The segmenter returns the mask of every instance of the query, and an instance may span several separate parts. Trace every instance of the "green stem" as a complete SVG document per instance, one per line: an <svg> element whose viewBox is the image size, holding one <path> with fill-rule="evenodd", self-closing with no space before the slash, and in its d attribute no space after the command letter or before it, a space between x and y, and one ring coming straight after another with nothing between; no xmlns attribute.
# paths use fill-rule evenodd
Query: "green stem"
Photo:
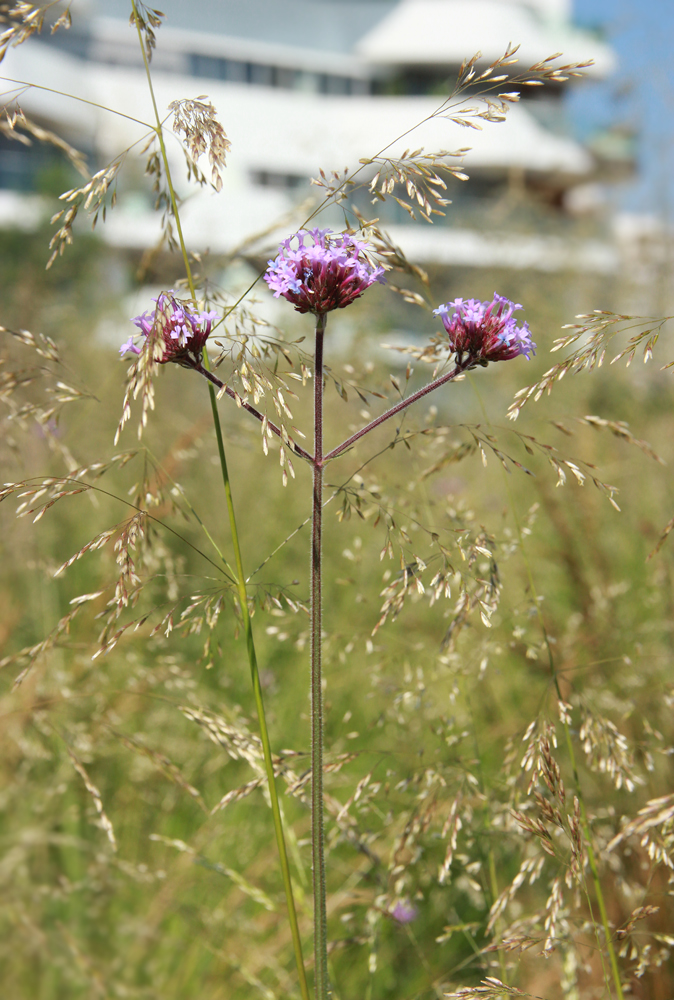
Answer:
<svg viewBox="0 0 674 1000"><path fill-rule="evenodd" d="M254 695L258 717L275 832L287 904L290 927L303 1000L309 1000L309 992L304 965L301 942L281 814L273 767L273 762L260 681L247 595L246 584L232 494L225 453L221 426L217 409L217 400L214 388L209 383L209 391L219 454L235 558L236 577L240 608L244 627ZM208 371L209 362L205 350L202 360Z"/></svg>
<svg viewBox="0 0 674 1000"><path fill-rule="evenodd" d="M302 1000L311 1000L305 972L300 934L293 892L280 807L275 779L272 754L267 725L247 595L246 582L221 425L217 408L217 400L214 387L209 382L209 393L227 506L235 558L236 578L240 609L246 637L247 651L258 718L275 833L279 856ZM147 57L138 19L135 0L131 0L156 121L156 129L166 176L167 184L190 292L192 299L196 300L196 291L185 242L168 160ZM209 356L204 348L203 355L203 366L210 372Z"/></svg>

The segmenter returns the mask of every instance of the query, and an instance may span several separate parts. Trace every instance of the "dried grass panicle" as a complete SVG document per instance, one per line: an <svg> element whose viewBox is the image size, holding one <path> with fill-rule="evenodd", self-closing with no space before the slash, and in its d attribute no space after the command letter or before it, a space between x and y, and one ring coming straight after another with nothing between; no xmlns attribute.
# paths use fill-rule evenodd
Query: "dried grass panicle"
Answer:
<svg viewBox="0 0 674 1000"><path fill-rule="evenodd" d="M90 177L85 184L65 192L59 196L60 200L66 202L68 207L62 209L51 217L51 224L61 223L59 227L50 240L49 247L52 252L46 266L48 270L59 256L63 256L66 246L72 245L74 239L73 226L80 209L84 209L92 220L92 229L96 226L99 216L105 222L108 208L114 208L117 201L117 177L128 155L128 150L122 153L103 168Z"/></svg>
<svg viewBox="0 0 674 1000"><path fill-rule="evenodd" d="M33 35L42 31L45 20L49 17L48 24L55 12L58 16L50 23L50 34L62 28L68 30L71 26L70 8L73 0L55 0L42 4L34 4L21 0L0 3L0 25L8 25L0 34L0 62L4 57L8 48L20 45Z"/></svg>
<svg viewBox="0 0 674 1000"><path fill-rule="evenodd" d="M222 171L226 165L226 155L232 146L216 116L216 109L204 96L196 99L185 99L173 101L169 105L169 109L173 114L172 130L176 133L183 133L185 142L188 171L188 182L192 177L200 184L206 184L206 179L198 165L199 158L206 152L211 168L211 184L216 191L222 190Z"/></svg>
<svg viewBox="0 0 674 1000"><path fill-rule="evenodd" d="M452 802L441 831L441 838L447 840L447 845L444 858L438 874L438 881L441 886L448 881L458 842L458 837L463 825L461 817L461 811L463 803L463 796L460 791Z"/></svg>
<svg viewBox="0 0 674 1000"><path fill-rule="evenodd" d="M310 359L301 351L290 349L296 346L286 342L281 334L274 336L264 331L268 324L245 307L225 308L227 328L213 340L220 350L213 366L217 371L226 361L231 372L218 396L233 393L236 405L251 404L257 409L268 399L273 407L278 422L275 426L270 420L269 406L262 410L261 429L261 443L264 454L268 456L270 448L278 448L283 484L287 484L288 476L296 477L291 454L301 454L295 440L306 436L293 422L294 418L288 401L299 399L290 382L300 382L304 387L311 376Z"/></svg>
<svg viewBox="0 0 674 1000"><path fill-rule="evenodd" d="M117 739L130 750L148 759L164 774L167 779L186 792L189 796L195 800L204 812L208 812L200 792L185 779L180 768L171 761L166 755L147 746L135 738L112 729L110 730Z"/></svg>
<svg viewBox="0 0 674 1000"><path fill-rule="evenodd" d="M223 748L233 760L245 760L256 774L264 778L262 744L260 738L256 734L251 734L244 722L240 718L234 723L229 722L221 716L209 710L182 705L178 708L187 719L194 722L201 727L212 741Z"/></svg>
<svg viewBox="0 0 674 1000"><path fill-rule="evenodd" d="M325 202L340 204L359 188L368 189L375 203L390 197L414 219L417 213L430 224L434 215L444 215L443 208L451 202L443 196L446 186L441 173L449 174L460 180L469 179L462 167L451 162L457 158L463 158L470 150L427 152L422 148L406 150L400 157L386 157L387 146L374 156L361 158L359 168L352 172L347 168L327 174L323 169L311 183L325 190ZM533 65L522 74L514 75L509 68L518 62L516 55L519 46L509 45L505 53L479 73L477 66L481 59L480 51L462 64L456 83L451 92L428 117L402 134L401 139L432 118L443 118L465 127L482 130L482 122L497 123L505 121L509 106L520 100L520 89L579 76L593 61L554 65L560 54L555 54ZM371 172L373 166L376 174L368 181L356 181L362 171ZM404 189L406 198L394 193L397 186ZM466 105L467 93L478 104Z"/></svg>
<svg viewBox="0 0 674 1000"><path fill-rule="evenodd" d="M394 519L390 499L380 496L378 488L367 488L361 477L354 476L353 485L338 490L336 495L342 495L342 506L338 513L339 521L348 519L353 508L364 521L376 512L372 523L375 528L381 523L385 530L385 541L380 553L380 560L397 558L401 569L391 581L391 569L384 572L385 586L379 594L384 598L379 617L372 631L373 637L387 621L395 622L409 598L415 601L425 596L432 607L441 597L450 599L453 586L459 593L449 633L457 631L460 623L465 624L471 612L478 608L483 622L488 627L499 602L500 584L497 566L494 558L495 542L487 533L475 530L460 522L453 531L454 559L448 547L443 545L436 533L419 522L414 525L427 533L431 551L423 556L414 550L407 530ZM424 582L426 573L431 578Z"/></svg>
<svg viewBox="0 0 674 1000"><path fill-rule="evenodd" d="M581 345L571 352L565 359L546 371L540 380L517 391L507 413L512 420L516 420L523 407L531 400L538 401L545 391L549 395L555 382L560 382L567 373L574 374L599 367L603 364L608 346L616 336L627 333L635 329L640 330L630 337L626 346L611 359L611 364L626 357L628 367L635 356L637 349L642 348L644 364L649 361L663 327L672 317L655 318L623 315L603 310L595 310L594 314L581 314L576 317L580 323L566 325L563 329L570 329L574 332L556 340L552 352L565 349L582 340ZM662 367L667 368L674 364L672 362Z"/></svg>
<svg viewBox="0 0 674 1000"><path fill-rule="evenodd" d="M444 117L457 124L474 129L482 129L481 121L497 123L505 120L510 105L519 101L522 87L542 86L547 82L560 82L583 75L583 71L593 64L592 60L578 63L556 64L562 53L556 53L522 71L516 73L510 68L520 63L517 54L520 46L510 44L503 55L481 71L482 53L478 52L472 57L462 63L454 90L432 117ZM466 107L463 103L469 93L471 100L479 99L478 105ZM456 102L460 96L462 101Z"/></svg>
<svg viewBox="0 0 674 1000"><path fill-rule="evenodd" d="M5 120L0 119L0 133L10 140L14 140L25 146L32 146L32 139L51 145L63 153L75 169L88 180L90 175L85 154L74 147L55 133L39 125L28 118L19 106L15 105L11 112L6 106L4 110Z"/></svg>
<svg viewBox="0 0 674 1000"><path fill-rule="evenodd" d="M513 986L509 986L497 978L489 976L482 980L481 986L473 987L464 987L454 992L442 994L449 1000L497 1000L504 997L531 997L531 994L524 992ZM533 998L533 1000L540 1000L540 998Z"/></svg>
<svg viewBox="0 0 674 1000"><path fill-rule="evenodd" d="M546 914L544 924L544 928L546 935L542 953L547 956L555 950L559 943L561 937L567 937L566 918L566 911L564 899L564 877L560 875L553 879L549 895L545 905Z"/></svg>
<svg viewBox="0 0 674 1000"><path fill-rule="evenodd" d="M7 355L0 360L0 402L7 410L6 421L25 429L29 421L35 421L52 449L60 453L67 468L71 470L78 466L64 442L54 433L65 404L97 397L84 387L72 385L76 380L73 373L66 364L54 340L43 334L36 335L25 329L13 330L0 325L0 334L6 334L19 344L34 351L40 360L28 366L22 358L13 358L11 350L12 341L7 342Z"/></svg>
<svg viewBox="0 0 674 1000"><path fill-rule="evenodd" d="M211 814L221 811L231 804L249 796L252 792L265 785L266 780L261 739L256 735L251 733L245 721L238 715L232 723L210 710L182 705L178 708L187 719L197 723L214 743L223 748L231 759L245 761L255 773L255 778L227 792L211 810ZM275 775L282 778L288 787L288 793L305 802L305 789L312 775L308 770L299 778L287 762L303 755L291 750L285 750L273 755L273 766ZM340 768L346 761L354 759L354 755L344 755L344 760L336 763Z"/></svg>
<svg viewBox="0 0 674 1000"><path fill-rule="evenodd" d="M545 863L545 857L542 853L537 856L528 857L523 860L517 873L511 883L503 890L490 907L488 920L485 930L486 935L494 933L497 924L509 905L513 900L521 886L527 883L532 886L540 877ZM493 947L498 948L504 939L499 933L497 941Z"/></svg>
<svg viewBox="0 0 674 1000"><path fill-rule="evenodd" d="M448 174L459 180L467 180L468 176L461 166L452 163L452 159L463 158L469 150L463 149L452 152L427 153L423 148L407 150L397 158L382 156L371 159L361 159L361 164L376 166L376 173L367 187L373 204L390 197L414 220L418 212L425 221L432 223L432 215L445 216L443 208L451 203L444 195L447 185L441 174ZM406 197L395 193L396 188L402 188Z"/></svg>
<svg viewBox="0 0 674 1000"><path fill-rule="evenodd" d="M67 744L65 745L73 766L81 777L87 790L91 796L98 816L98 820L101 827L105 832L113 851L117 851L117 843L113 826L104 809L100 791L97 786L93 784L86 770L81 762Z"/></svg>
<svg viewBox="0 0 674 1000"><path fill-rule="evenodd" d="M394 242L389 233L378 225L378 220L366 220L356 209L355 213L365 238L373 247L377 257L387 269L407 274L419 280L425 287L429 287L429 276L425 269L408 259L400 246ZM431 308L429 304L416 293L410 291L411 298L407 300L417 304L424 304Z"/></svg>
<svg viewBox="0 0 674 1000"><path fill-rule="evenodd" d="M485 626L490 628L490 620L498 605L500 593L496 564L492 559L490 566L490 579L483 578L477 566L475 575L462 573L446 562L444 569L436 573L428 585L428 596L431 606L442 596L448 599L451 595L451 585L458 587L459 593L446 638L456 634L457 630L465 625L471 612L478 610ZM421 597L427 593L422 577L427 568L426 563L419 557L414 557L408 562L401 551L401 571L381 592L380 596L384 598L379 618L372 631L373 637L387 621L395 622L410 597ZM478 543L473 545L466 539L459 539L457 544L470 567L479 554L484 555L484 547ZM385 547L387 551L391 546L390 538Z"/></svg>
<svg viewBox="0 0 674 1000"><path fill-rule="evenodd" d="M112 601L115 608L115 617L118 617L122 610L137 600L139 592L138 587L142 581L136 569L136 563L134 555L136 549L142 549L142 544L146 536L146 513L142 511L133 515L122 527L114 544L115 559L119 568L119 576Z"/></svg>
<svg viewBox="0 0 674 1000"><path fill-rule="evenodd" d="M636 817L628 821L607 845L607 852L614 851L616 847L632 837L639 837L641 846L645 848L648 856L654 864L663 864L674 872L674 794L649 800L645 806L639 810Z"/></svg>
<svg viewBox="0 0 674 1000"><path fill-rule="evenodd" d="M184 841L177 838L170 838L153 832L148 839L164 844L193 857L196 864L217 872L227 877L246 895L269 911L275 911L277 907L267 894L244 878L241 874L226 866L216 862L209 861L206 857Z"/></svg>
<svg viewBox="0 0 674 1000"><path fill-rule="evenodd" d="M118 443L122 430L131 417L131 402L139 397L141 402L141 414L137 429L137 434L139 441L144 428L147 424L149 413L154 409L155 403L154 381L159 369L159 364L164 352L162 333L163 324L167 321L167 316L163 314L161 308L157 306L152 330L146 339L140 354L129 366L127 372L125 393L122 405L122 411L113 444ZM170 302L164 308L170 310Z"/></svg>
<svg viewBox="0 0 674 1000"><path fill-rule="evenodd" d="M643 979L647 972L653 972L669 962L674 944L674 937L666 933L659 933L654 928L658 922L648 920L661 912L661 906L646 904L635 908L624 926L616 930L615 937L620 944L619 955L630 964L630 973L636 980ZM646 927L640 922L647 921Z"/></svg>
<svg viewBox="0 0 674 1000"><path fill-rule="evenodd" d="M522 739L527 745L521 763L521 768L525 773L531 772L527 795L531 792L540 779L563 807L565 800L565 790L559 766L553 755L553 750L557 749L557 737L554 724L542 718L537 718L528 727Z"/></svg>
<svg viewBox="0 0 674 1000"><path fill-rule="evenodd" d="M654 548L652 549L647 558L650 560L659 552L665 543L669 535L674 528L674 517L667 523L661 532L658 540Z"/></svg>
<svg viewBox="0 0 674 1000"><path fill-rule="evenodd" d="M635 437L630 430L627 422L610 420L594 415L589 415L582 418L575 418L577 423L584 424L599 429L606 429L616 437L630 444L634 445L659 464L664 465L665 461L660 455L656 453L650 444L646 441Z"/></svg>
<svg viewBox="0 0 674 1000"><path fill-rule="evenodd" d="M241 786L226 793L220 800L211 810L211 815L221 811L231 804L240 801L262 786L264 782L264 777L260 776Z"/></svg>
<svg viewBox="0 0 674 1000"><path fill-rule="evenodd" d="M644 779L637 771L634 755L628 740L617 728L611 720L583 706L579 738L589 766L592 770L609 776L617 789L624 788L631 793L639 785L644 784Z"/></svg>
<svg viewBox="0 0 674 1000"><path fill-rule="evenodd" d="M619 509L612 499L618 488L604 482L595 474L597 468L589 463L579 460L574 461L561 455L557 447L528 434L520 434L516 433L517 438L528 455L541 454L557 475L557 486L564 486L567 481L567 470L571 472L578 485L582 486L588 478L598 490L608 497L613 506ZM507 432L511 430L490 423L488 431L481 425L458 424L455 428L465 430L472 439L472 446L454 446L441 461L457 461L476 451L480 453L483 465L487 465L487 451L491 452L509 473L512 465L531 477L533 472L499 446L497 432ZM610 428L616 436L629 440L657 459L647 442L634 440L626 428L615 426ZM602 421L598 418L587 417L578 422L585 422L594 426L607 426L616 422ZM558 428L569 434L567 427L557 424Z"/></svg>
<svg viewBox="0 0 674 1000"><path fill-rule="evenodd" d="M151 61L153 52L156 47L156 40L155 29L159 28L165 15L162 11L152 8L141 0L132 0L133 9L129 20L130 26L137 26L140 30L143 39L147 61Z"/></svg>
<svg viewBox="0 0 674 1000"><path fill-rule="evenodd" d="M154 209L160 216L161 237L158 244L157 249L165 245L170 252L180 251L180 246L176 231L174 201L176 210L180 211L182 200L179 194L170 187L168 179L165 174L163 158L157 132L153 130L141 152L141 156L147 154L144 174L152 180L152 191L155 197Z"/></svg>
<svg viewBox="0 0 674 1000"><path fill-rule="evenodd" d="M15 653L6 656L0 660L0 669L13 664L20 666L21 670L14 680L12 689L16 690L23 682L37 662L48 653L59 647L61 640L69 634L71 623L81 610L81 606L76 606L60 619L57 624L44 639L37 643L23 648Z"/></svg>

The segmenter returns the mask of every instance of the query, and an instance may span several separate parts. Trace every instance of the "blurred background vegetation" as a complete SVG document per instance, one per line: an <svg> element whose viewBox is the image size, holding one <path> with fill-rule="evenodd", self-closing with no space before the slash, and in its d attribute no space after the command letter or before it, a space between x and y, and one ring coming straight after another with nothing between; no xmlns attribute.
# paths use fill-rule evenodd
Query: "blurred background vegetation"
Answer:
<svg viewBox="0 0 674 1000"><path fill-rule="evenodd" d="M599 855L626 816L672 787L672 543L647 560L672 512L671 374L659 370L669 357L571 376L511 424L504 415L514 393L549 368L551 343L578 312L622 308L629 290L604 276L434 269L430 276L433 301L500 293L523 303L539 350L536 359L481 369L409 412L397 446L388 427L330 466L327 481L337 487L377 452L355 481L366 518L340 497L327 508L325 609L327 696L329 905L335 997L429 998L489 974L549 999L606 995L587 899L566 888L555 951L541 960L543 915L524 953L484 952L488 909L538 843L513 822L511 808L526 801L522 738L532 720L558 715L537 603L550 640L563 698L573 705L573 735L588 714L609 724L581 761L580 779ZM172 488L176 481L226 553L228 534L205 385L192 373L167 365L158 378L156 407L140 447L132 425L113 449L125 370L104 332L125 318L119 302L133 293L138 263L85 235L45 274L46 233L1 233L2 321L7 330L27 329L58 340L61 367L4 332L4 369L23 381L4 416L3 481L58 475L138 447L136 458L94 481L103 491L62 498L37 524L15 517L12 497L3 504L0 621L3 648L0 817L1 949L5 996L28 1000L89 997L210 998L287 997L297 995L269 811L260 788L210 815L223 796L255 779L256 725L245 655L228 589L214 632L180 629L180 613L193 593L219 593L223 581L196 550L209 546L198 523ZM306 616L283 600L308 600L308 540L305 526L256 573L255 627L273 743L295 793L283 796L303 931L310 932L309 813L303 797L309 734ZM440 565L426 528L432 528L458 561L456 538L489 537L492 555L474 573L501 578L502 599L488 630L476 613L448 634L458 592L429 606L428 593L409 597L398 619L373 634L385 586L400 572L399 562L379 559L386 531L381 506L409 536L409 552L427 559L426 585ZM225 398L220 403L249 573L309 516L308 472L302 466L285 490L273 455L262 457L257 429ZM652 865L637 840L625 854L604 854L600 865L610 919L620 929L638 905L659 906L636 926L621 967L635 997L671 997L671 891L662 865ZM391 396L390 371L403 381L405 358L380 349L392 327L427 335L439 326L428 314L379 288L351 309L351 339L327 358L336 375ZM84 556L55 580L54 570L100 532L129 518L135 495L153 513L151 550L138 549L139 574L150 580L127 617L150 616L107 654L92 661L102 611L117 574L111 545ZM556 487L557 475L541 450L518 435L529 435L618 489L619 514L590 482ZM501 926L544 908L551 879L566 866L563 842L536 884L521 888ZM98 592L12 690L23 664L11 656L49 635L78 595ZM365 419L364 405L352 391L347 401L331 396L328 441ZM16 404L43 404L58 379L84 393L42 424ZM577 421L588 415L625 422L668 463L663 466L628 439ZM437 879L451 834L446 824L455 803L463 825L444 885ZM159 253L152 262L151 283L166 288L178 277L175 262ZM601 770L618 757L638 782L630 792ZM184 598L169 636L150 631L180 595ZM483 464L475 433L531 470L503 466L487 445ZM96 788L116 841L114 851L93 796L75 762ZM309 319L288 313L288 338L310 334ZM308 390L300 391L295 422L309 425ZM574 782L565 750L556 752L572 798ZM401 899L415 915L406 924L390 914ZM204 264L222 282L222 260ZM415 363L414 386L429 375ZM617 747L610 724L625 737ZM648 945L641 978L634 975Z"/></svg>

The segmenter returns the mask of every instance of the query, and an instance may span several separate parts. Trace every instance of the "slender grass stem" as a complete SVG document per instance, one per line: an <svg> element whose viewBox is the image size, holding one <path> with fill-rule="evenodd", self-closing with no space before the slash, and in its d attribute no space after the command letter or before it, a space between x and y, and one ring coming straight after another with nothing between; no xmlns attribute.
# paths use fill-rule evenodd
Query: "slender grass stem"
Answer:
<svg viewBox="0 0 674 1000"><path fill-rule="evenodd" d="M323 702L322 679L322 575L321 571L322 541L323 449L323 345L325 326L325 315L318 315L316 327L314 378L314 441L310 613L311 659L311 764L312 773L311 810L314 922L315 1000L327 1000L329 993L327 950L327 933L323 799Z"/></svg>
<svg viewBox="0 0 674 1000"><path fill-rule="evenodd" d="M231 487L214 389L209 385L210 396L227 505L230 528L234 550L237 586L241 613L244 629L254 695L258 717L275 832L287 904L290 927L303 1000L309 1000L309 993L304 966L301 940L297 918L282 820L274 773L272 756L260 681L259 672L247 596L246 582ZM204 351L204 364L209 362Z"/></svg>
<svg viewBox="0 0 674 1000"><path fill-rule="evenodd" d="M257 712L275 833L287 905L288 915L302 998L306 1000L310 998L304 965L301 940L293 892L275 776L249 608L240 543L221 425L218 412L215 388L209 380L209 394L224 487L235 559L236 579L241 616L243 621L254 696ZM184 237L164 141L161 120L158 112L150 70L136 9L135 0L131 0L156 121L156 131L166 175L167 184L191 297L196 300L196 291ZM210 372L210 361L204 348L202 360L205 373Z"/></svg>

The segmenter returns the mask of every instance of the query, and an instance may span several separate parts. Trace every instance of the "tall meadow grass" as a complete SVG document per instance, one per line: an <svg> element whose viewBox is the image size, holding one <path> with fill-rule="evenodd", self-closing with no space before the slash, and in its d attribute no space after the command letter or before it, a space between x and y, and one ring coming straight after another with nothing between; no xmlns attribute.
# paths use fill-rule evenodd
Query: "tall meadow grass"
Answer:
<svg viewBox="0 0 674 1000"><path fill-rule="evenodd" d="M283 332L245 319L240 304L188 269L178 295L225 318L212 334L204 364L242 400L285 426L286 466L279 470L277 437L262 456L259 422L230 398L213 394L223 441L220 457L205 377L178 364L148 365L155 401L140 439L135 433L146 383L131 406L131 423L114 447L126 369L92 332L119 309L97 278L119 262L105 245L81 234L45 274L45 233L1 235L2 301L3 491L0 632L2 639L0 929L4 990L12 999L301 997L300 965L317 997L418 1000L434 997L669 998L672 994L673 642L672 463L670 356L647 333L665 322L622 318L623 284L586 277L433 269L425 280L403 258L382 254L386 234L346 217L394 268L349 309L358 334L340 355L326 330L325 453L432 378L439 354L382 352L388 330L406 328L447 341L431 311L389 291L412 284L425 306L499 292L524 303L538 357L473 367L324 466L321 637L310 629L312 470L295 448L310 449L313 402L312 318L291 313ZM312 766L309 650L322 646L327 977L314 974L316 824L311 818ZM162 250L154 259L153 284L176 288L177 258ZM385 177L443 166L420 155L408 165L381 166ZM638 337L634 364L596 365L611 335L606 363ZM159 151L155 167L164 207L179 220ZM222 478L224 453L237 521L234 545ZM549 397L522 399L559 362ZM269 787L278 789L283 838L274 835ZM147 42L153 17L134 6L139 33ZM266 766L260 734L262 698L271 749ZM293 418L272 405L281 380ZM287 915L290 884L303 958ZM226 261L205 261L215 283ZM507 419L513 399L523 405L517 421ZM155 317L146 355L163 327ZM250 385L266 378L264 397Z"/></svg>

